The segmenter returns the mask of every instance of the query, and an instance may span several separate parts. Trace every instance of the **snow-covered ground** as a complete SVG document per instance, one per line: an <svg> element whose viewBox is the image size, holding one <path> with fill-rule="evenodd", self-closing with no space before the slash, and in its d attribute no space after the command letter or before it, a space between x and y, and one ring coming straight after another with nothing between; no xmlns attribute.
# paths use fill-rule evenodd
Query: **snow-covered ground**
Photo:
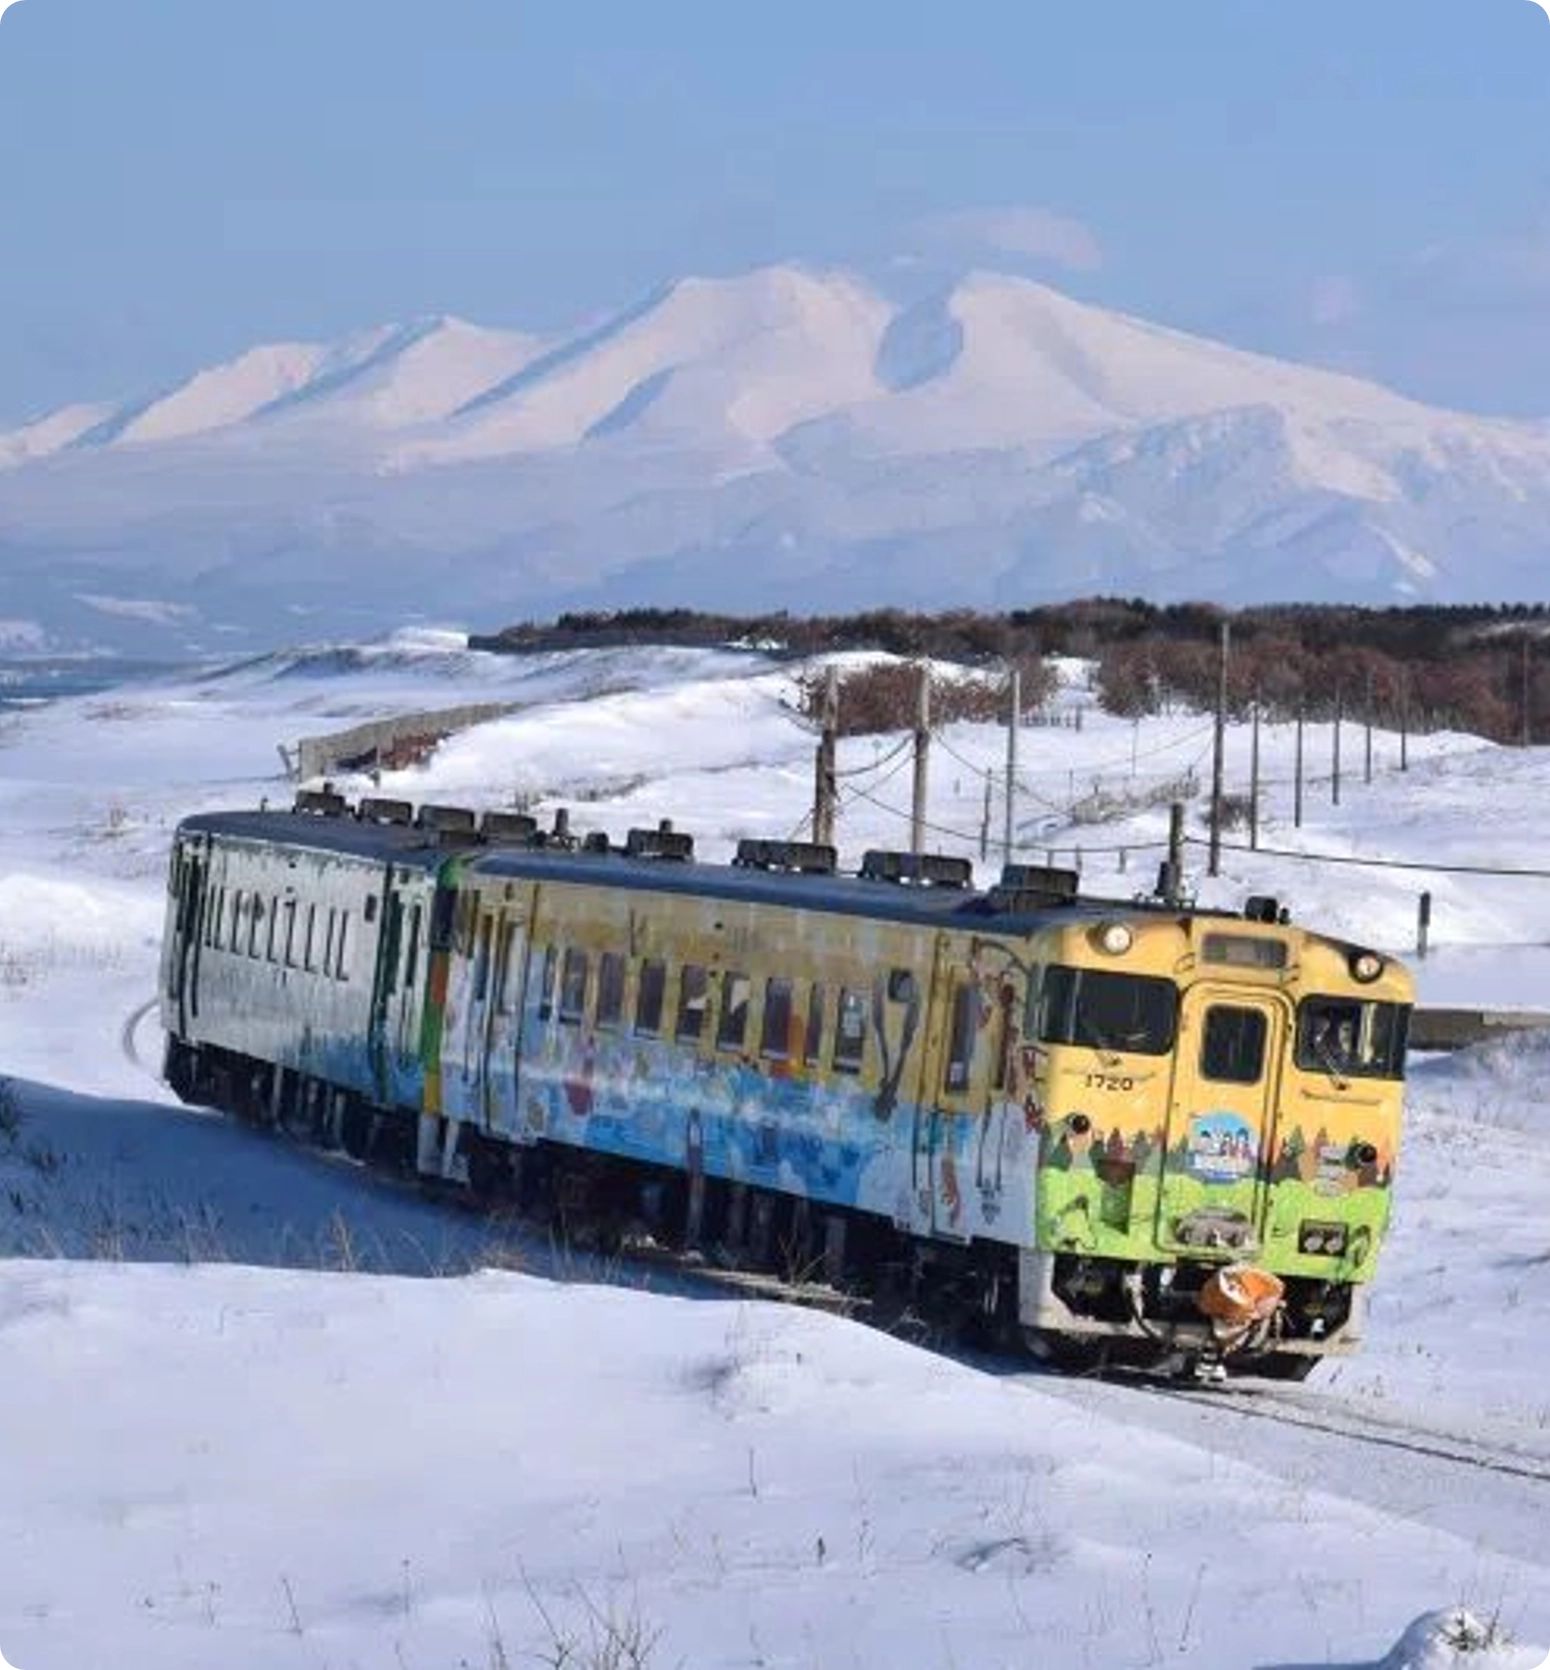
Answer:
<svg viewBox="0 0 1550 1670"><path fill-rule="evenodd" d="M1417 1613L1462 1604L1539 1650L1468 1652L1459 1665L1527 1670L1550 1642L1550 1165L1539 1085L1550 1046L1523 1042L1417 1067L1394 1237L1380 1275L1368 1352L1258 1410L941 1359L834 1318L710 1296L627 1268L596 1269L486 1222L171 1103L153 1076L159 1041L151 1016L166 839L184 812L285 796L276 745L380 713L494 699L523 705L382 786L413 798L572 807L577 824L612 831L671 815L719 857L738 834L792 834L810 804L813 741L790 711L792 670L752 654L635 650L495 660L423 633L358 650L274 658L0 717L0 1180L0 1649L20 1666L492 1668L520 1663L793 1666L1384 1666L1432 1670L1455 1661L1444 1619L1394 1645ZM1304 829L1290 828L1290 731L1265 733L1267 847L1550 869L1535 813L1550 786L1550 755L1448 736L1415 742L1401 775L1395 738L1377 737L1375 782L1363 785L1361 739L1348 730L1343 806L1310 789ZM1438 900L1423 990L1439 1000L1536 1003L1550 899L1543 881L1342 869L1231 853L1210 900L1276 890L1306 919L1397 950L1407 947L1421 887ZM1206 764L1199 716L1120 724L1094 712L1074 670L1062 702L1084 725L1022 734L1019 836L1034 855L1083 847L1087 884L1124 896L1152 877L1168 779ZM843 848L905 844L908 770L890 737L843 744ZM951 727L935 755L930 815L944 849L977 851L986 771L1005 759L992 727ZM1094 783L1129 814L1086 823ZM1248 739L1233 734L1228 775L1242 779ZM1309 760L1327 761L1329 737L1309 731Z"/></svg>

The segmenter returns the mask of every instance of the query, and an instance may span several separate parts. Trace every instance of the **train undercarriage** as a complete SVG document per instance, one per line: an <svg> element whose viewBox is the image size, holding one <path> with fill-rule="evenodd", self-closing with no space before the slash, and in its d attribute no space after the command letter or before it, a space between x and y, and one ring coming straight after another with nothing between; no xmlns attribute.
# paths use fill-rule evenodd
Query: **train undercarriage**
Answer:
<svg viewBox="0 0 1550 1670"><path fill-rule="evenodd" d="M922 1341L1021 1349L1063 1371L1098 1373L1119 1370L1202 1380L1220 1377L1224 1369L1280 1379L1303 1380L1322 1356L1355 1346L1361 1290L1335 1284L1291 1281L1274 1329L1227 1345L1199 1307L1200 1290L1217 1267L1205 1262L1143 1265L1023 1250L997 1242L931 1242L901 1231L885 1218L766 1189L547 1142L515 1144L409 1110L378 1107L355 1093L253 1058L169 1038L163 1077L180 1098L433 1188L438 1195L481 1210L508 1213L575 1249L676 1258L709 1273L735 1273L760 1279L756 1291L845 1311Z"/></svg>

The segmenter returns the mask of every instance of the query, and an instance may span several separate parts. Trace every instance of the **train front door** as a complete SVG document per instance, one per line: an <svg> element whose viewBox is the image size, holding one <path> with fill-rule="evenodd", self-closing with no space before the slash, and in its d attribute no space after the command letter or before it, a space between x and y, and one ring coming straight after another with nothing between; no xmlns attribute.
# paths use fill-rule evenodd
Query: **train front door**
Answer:
<svg viewBox="0 0 1550 1670"><path fill-rule="evenodd" d="M1205 983L1185 989L1180 1004L1176 1059L1160 1175L1157 1230L1159 1244L1184 1254L1191 1250L1250 1254L1259 1247L1266 1196L1266 1171L1271 1159L1280 1068L1290 1020L1288 1005L1278 994Z"/></svg>

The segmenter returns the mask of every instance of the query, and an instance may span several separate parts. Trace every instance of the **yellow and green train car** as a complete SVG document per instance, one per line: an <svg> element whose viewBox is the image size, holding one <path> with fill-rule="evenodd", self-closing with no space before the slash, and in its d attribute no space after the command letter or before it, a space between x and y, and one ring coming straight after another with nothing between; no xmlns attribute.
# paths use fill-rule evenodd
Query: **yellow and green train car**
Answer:
<svg viewBox="0 0 1550 1670"><path fill-rule="evenodd" d="M300 1108L320 1133L480 1190L589 1200L729 1258L871 1288L887 1283L1019 1330L1042 1353L1295 1375L1354 1343L1389 1212L1412 984L1398 963L1295 926L1268 900L1241 916L1079 897L1073 875L1014 866L990 892L973 891L965 863L873 852L856 875L839 875L827 848L745 841L731 866L695 863L686 837L634 831L625 850L544 835L519 818L478 828L470 816L310 799L304 812L203 816L179 829L166 962L170 1077L182 1092L284 1119ZM224 890L256 896L283 874L297 897L273 890L248 910L348 920L350 1002L297 966L255 955L251 916L234 950L207 926Z"/></svg>

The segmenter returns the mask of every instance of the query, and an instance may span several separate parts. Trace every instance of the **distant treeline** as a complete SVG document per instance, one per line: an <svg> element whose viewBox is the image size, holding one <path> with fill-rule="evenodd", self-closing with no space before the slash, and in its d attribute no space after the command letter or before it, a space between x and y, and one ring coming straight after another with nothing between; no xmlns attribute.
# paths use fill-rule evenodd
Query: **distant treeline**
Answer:
<svg viewBox="0 0 1550 1670"><path fill-rule="evenodd" d="M885 608L844 616L737 616L658 608L564 614L551 624L523 623L471 641L474 648L511 652L647 644L750 647L797 658L845 650L873 650L981 666L1006 660L1024 666L1025 688L1035 700L1049 684L1034 671L1043 659L1061 654L1094 660L1100 700L1109 712L1130 716L1215 704L1220 626L1230 623L1229 702L1240 717L1257 701L1268 716L1329 718L1338 704L1348 717L1419 730L1457 728L1500 740L1550 740L1550 603L1369 608L1341 605L1277 605L1233 611L1202 603L1155 605L1139 599L1097 598L993 614L968 609L925 614Z"/></svg>

